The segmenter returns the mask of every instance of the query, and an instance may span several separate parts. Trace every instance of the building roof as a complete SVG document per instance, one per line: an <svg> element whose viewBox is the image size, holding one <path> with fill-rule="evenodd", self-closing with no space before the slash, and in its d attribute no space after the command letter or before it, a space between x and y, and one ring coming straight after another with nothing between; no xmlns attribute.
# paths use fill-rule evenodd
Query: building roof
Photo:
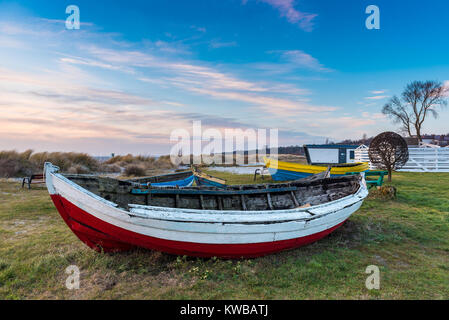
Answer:
<svg viewBox="0 0 449 320"><path fill-rule="evenodd" d="M358 145L347 145L329 144L323 144L321 145L317 144L315 145L304 145L305 148L310 148L331 149L355 149L360 146Z"/></svg>

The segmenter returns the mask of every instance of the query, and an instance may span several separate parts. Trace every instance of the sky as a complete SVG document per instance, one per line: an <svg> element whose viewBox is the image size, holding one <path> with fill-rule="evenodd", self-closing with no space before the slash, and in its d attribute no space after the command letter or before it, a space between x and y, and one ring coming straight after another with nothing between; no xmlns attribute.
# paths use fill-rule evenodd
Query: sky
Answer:
<svg viewBox="0 0 449 320"><path fill-rule="evenodd" d="M82 0L62 1L49 0L15 1L2 0L0 8L0 150L75 151L101 155L132 153L150 155L167 154L171 148L170 136L177 128L192 131L192 121L201 121L202 129L279 129L279 145L298 145L360 138L365 134L372 136L387 130L397 131L399 127L381 113L382 106L394 95L399 95L408 83L415 80L435 80L449 83L448 1L376 0L367 1L283 0L242 0L86 1ZM423 130L428 133L448 133L449 110L441 110L439 119L429 119ZM80 10L80 29L66 29L66 8L75 4ZM368 5L376 5L380 11L380 29L367 29L365 22L369 15L365 12Z"/></svg>

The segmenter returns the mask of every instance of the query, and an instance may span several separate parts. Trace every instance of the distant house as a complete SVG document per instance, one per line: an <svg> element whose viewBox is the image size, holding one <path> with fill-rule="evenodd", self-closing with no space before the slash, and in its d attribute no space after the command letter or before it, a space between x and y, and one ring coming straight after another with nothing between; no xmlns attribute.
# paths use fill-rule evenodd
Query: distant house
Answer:
<svg viewBox="0 0 449 320"><path fill-rule="evenodd" d="M355 151L358 145L346 145L328 144L323 145L304 145L304 149L305 153L308 163L313 165L326 164L353 163L355 162Z"/></svg>
<svg viewBox="0 0 449 320"><path fill-rule="evenodd" d="M422 143L427 144L435 145L439 146L444 147L449 145L449 135L442 135L428 134L424 134L426 135L422 135Z"/></svg>
<svg viewBox="0 0 449 320"><path fill-rule="evenodd" d="M417 137L404 137L404 139L406 142L409 148L410 147L418 147L419 145L419 141Z"/></svg>

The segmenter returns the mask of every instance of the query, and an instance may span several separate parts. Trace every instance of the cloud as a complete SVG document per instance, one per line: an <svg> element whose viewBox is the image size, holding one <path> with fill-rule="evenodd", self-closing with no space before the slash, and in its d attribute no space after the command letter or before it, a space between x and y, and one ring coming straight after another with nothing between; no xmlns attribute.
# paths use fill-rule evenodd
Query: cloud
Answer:
<svg viewBox="0 0 449 320"><path fill-rule="evenodd" d="M306 113L329 112L337 110L337 107L315 106L287 99L272 97L264 95L257 95L249 93L229 92L216 91L198 88L190 88L191 91L212 96L217 99L225 99L246 102L260 107L260 109L269 114L279 117L287 117Z"/></svg>
<svg viewBox="0 0 449 320"><path fill-rule="evenodd" d="M344 140L349 138L353 139L356 137L361 137L365 133L369 135L374 135L380 131L386 131L388 127L385 115L379 113L361 112L360 114L354 115L339 115L337 114L331 117L316 117L312 122L306 123L300 128L312 135L323 136L332 136L332 139ZM332 131L328 130L332 127Z"/></svg>
<svg viewBox="0 0 449 320"><path fill-rule="evenodd" d="M206 33L206 31L207 31L205 27L200 27L193 25L189 28L191 28L197 31L202 33Z"/></svg>
<svg viewBox="0 0 449 320"><path fill-rule="evenodd" d="M445 88L445 89L447 92L446 91L446 96L449 97L449 80L445 81L443 85Z"/></svg>
<svg viewBox="0 0 449 320"><path fill-rule="evenodd" d="M276 51L271 51L271 53L279 53L282 59L292 66L300 68L305 68L317 71L326 72L333 71L325 67L315 58L309 54L301 50L288 50L282 51L278 50Z"/></svg>
<svg viewBox="0 0 449 320"><path fill-rule="evenodd" d="M62 57L64 58L60 58L60 62L72 64L84 65L85 66L95 67L112 70L119 70L130 73L134 73L134 71L129 69L126 69L116 65L104 63L102 62L89 59L85 59L77 57L74 58L70 57Z"/></svg>
<svg viewBox="0 0 449 320"><path fill-rule="evenodd" d="M389 97L390 96L382 95L376 95L378 96L373 96L365 97L366 100L381 100Z"/></svg>
<svg viewBox="0 0 449 320"><path fill-rule="evenodd" d="M258 0L268 4L275 8L279 11L281 16L286 18L290 23L295 24L305 31L309 32L313 30L314 25L313 21L317 16L317 14L313 14L302 12L294 8L294 0Z"/></svg>
<svg viewBox="0 0 449 320"><path fill-rule="evenodd" d="M29 92L33 95L43 97L45 98L67 103L72 102L100 102L115 105L153 105L157 104L153 100L129 94L124 92L109 90L96 89L80 87L80 88L73 88L69 94L66 89L63 93L53 91L49 93L43 92Z"/></svg>
<svg viewBox="0 0 449 320"><path fill-rule="evenodd" d="M61 24L65 25L66 24L66 20L58 19L53 19L41 18L38 20L45 22L55 24ZM83 26L87 26L91 27L95 25L94 24L90 22L86 22L82 21L80 23L81 28Z"/></svg>
<svg viewBox="0 0 449 320"><path fill-rule="evenodd" d="M234 41L227 42L223 42L218 40L211 40L209 44L209 47L214 49L228 47L233 47L237 46L237 43Z"/></svg>
<svg viewBox="0 0 449 320"><path fill-rule="evenodd" d="M296 81L287 82L274 79L256 72L248 72L247 67L218 64L190 59L163 51L170 46L167 42L128 43L124 45L111 36L104 37L86 30L75 34L77 41L67 41L64 35L52 32L51 27L54 23L49 23L50 31L39 25L36 29L43 33L50 32L52 37L30 37L26 27L9 25L11 33L16 33L18 41L25 39L29 40L30 54L36 54L32 63L21 65L19 69L0 69L0 93L3 112L0 121L0 136L10 138L8 145L14 146L28 139L41 146L58 146L66 148L68 143L79 148L105 154L119 150L141 150L153 146L169 151L170 146L169 139L171 131L178 128L191 128L191 120L200 119L208 126L223 128L246 128L269 127L293 133L310 128L311 135L315 129L310 124L320 117L330 117L338 106L315 105L309 101L310 90L298 86ZM285 64L322 70L327 69L315 59L301 51L283 51ZM14 51L7 52L9 59L14 60ZM81 142L84 138L86 147ZM93 143L98 143L96 150Z"/></svg>

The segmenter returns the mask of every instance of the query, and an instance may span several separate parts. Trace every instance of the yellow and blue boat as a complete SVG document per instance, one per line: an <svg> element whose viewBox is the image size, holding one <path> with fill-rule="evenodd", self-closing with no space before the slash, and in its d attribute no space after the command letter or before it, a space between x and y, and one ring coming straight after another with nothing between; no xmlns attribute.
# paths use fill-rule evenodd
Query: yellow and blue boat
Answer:
<svg viewBox="0 0 449 320"><path fill-rule="evenodd" d="M265 164L273 180L278 181L290 181L304 178L327 170L330 165L331 169L331 176L342 176L349 172L364 172L369 170L369 163L346 163L342 164L316 165L309 165L279 161L274 159L264 158Z"/></svg>

